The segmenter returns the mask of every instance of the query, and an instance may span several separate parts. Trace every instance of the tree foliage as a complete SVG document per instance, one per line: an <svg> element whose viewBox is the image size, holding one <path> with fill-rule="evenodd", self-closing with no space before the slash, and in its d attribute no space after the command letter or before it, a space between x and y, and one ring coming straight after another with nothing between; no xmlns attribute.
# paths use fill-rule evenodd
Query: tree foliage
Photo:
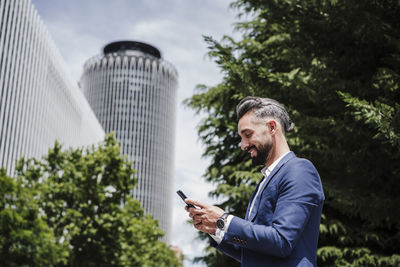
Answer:
<svg viewBox="0 0 400 267"><path fill-rule="evenodd" d="M1 234L0 245L2 266L153 266L181 266L173 251L164 243L158 240L164 235L158 227L158 222L149 215L145 214L138 201L133 199L130 194L135 184L134 169L126 157L120 155L120 148L113 137L109 135L98 147L71 149L64 151L58 142L42 160L30 159L20 159L14 179L7 177L4 170L1 174Z"/></svg>
<svg viewBox="0 0 400 267"><path fill-rule="evenodd" d="M226 35L220 42L205 36L211 56L224 74L223 82L215 86L199 85L195 94L185 102L190 108L206 114L198 129L199 135L206 147L204 155L212 160L205 174L205 179L218 185L211 194L227 199L219 205L236 215L243 217L250 195L260 178L259 169L251 166L250 160L239 148L239 138L236 132L237 125L234 110L240 99L248 95L255 95L273 98L284 104L296 125L295 131L287 136L290 147L299 156L308 158L315 164L321 175L326 198L320 232L318 262L319 266L390 266L400 264L400 214L398 210L400 183L400 22L400 2L392 0L377 1L335 0L318 1L308 0L267 1L263 0L238 0L232 4L246 20L237 23L236 28L241 34L240 41ZM206 256L201 259L211 266L223 266L227 259L213 249L209 247Z"/></svg>
<svg viewBox="0 0 400 267"><path fill-rule="evenodd" d="M34 200L32 192L6 175L5 169L1 169L0 174L0 266L8 266L12 267L21 266L49 266L53 265L57 262L66 262L66 255L62 247L55 243L53 230L46 224L45 219L40 215L38 202Z"/></svg>

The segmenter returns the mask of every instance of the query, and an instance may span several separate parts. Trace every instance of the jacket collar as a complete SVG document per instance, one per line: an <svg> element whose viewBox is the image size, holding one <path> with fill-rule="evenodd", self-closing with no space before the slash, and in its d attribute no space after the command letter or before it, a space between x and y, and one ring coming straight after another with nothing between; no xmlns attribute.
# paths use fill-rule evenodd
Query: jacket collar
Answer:
<svg viewBox="0 0 400 267"><path fill-rule="evenodd" d="M279 162L274 168L270 174L266 179L268 180L263 184L259 194L256 197L253 209L251 214L246 214L246 218L247 216L249 221L252 221L256 215L258 211L259 204L261 196L263 192L275 175L280 169L280 168L290 160L296 157L294 153L294 152L291 151L282 158Z"/></svg>

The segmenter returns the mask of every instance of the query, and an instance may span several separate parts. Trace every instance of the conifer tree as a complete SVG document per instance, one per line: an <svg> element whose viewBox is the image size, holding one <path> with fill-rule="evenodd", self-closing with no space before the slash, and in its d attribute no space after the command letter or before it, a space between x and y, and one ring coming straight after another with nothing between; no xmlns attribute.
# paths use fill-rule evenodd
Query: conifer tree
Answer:
<svg viewBox="0 0 400 267"><path fill-rule="evenodd" d="M205 36L210 49L209 53L224 74L223 82L215 86L199 85L195 94L185 102L191 108L206 115L197 130L206 148L203 156L211 157L211 163L205 174L205 179L218 185L211 194L224 197L225 201L217 204L233 214L243 217L251 193L260 179L259 168L252 167L250 159L240 150L235 113L235 107L241 98L250 95L268 97L278 100L287 108L296 126L295 131L287 136L290 147L298 156L310 159L316 166L321 176L326 198L321 224L318 257L318 266L392 266L400 264L400 213L397 206L400 200L400 88L400 2L392 0L377 1L337 0L314 1L308 0L267 1L263 0L238 0L232 4L245 19L235 25L242 34L238 41L226 35L220 42ZM210 266L232 266L231 260L209 247L205 256L197 260L206 262Z"/></svg>

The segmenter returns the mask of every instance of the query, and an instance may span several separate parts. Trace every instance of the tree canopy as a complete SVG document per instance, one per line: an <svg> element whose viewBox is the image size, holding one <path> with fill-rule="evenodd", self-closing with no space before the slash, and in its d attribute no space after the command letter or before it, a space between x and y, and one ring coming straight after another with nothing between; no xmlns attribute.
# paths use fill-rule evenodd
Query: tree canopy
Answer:
<svg viewBox="0 0 400 267"><path fill-rule="evenodd" d="M235 111L235 106L244 96L253 95L276 99L286 107L296 125L294 132L286 136L291 149L299 156L308 158L316 165L321 177L326 197L320 231L318 262L319 266L391 266L400 264L400 215L397 204L400 200L400 132L400 2L387 0L382 1L330 0L323 1L305 0L270 1L260 0L237 0L232 5L242 17L248 18L236 24L236 29L242 34L239 40L226 36L220 41L205 36L209 49L209 53L224 74L223 82L215 86L199 85L195 94L184 103L205 116L198 128L199 135L205 146L204 156L211 158L211 163L205 174L205 179L218 185L211 195L225 197L220 206L233 214L244 217L249 197L261 177L258 168L252 167L250 158L240 150ZM209 246L205 256L200 259L210 266L231 266L232 262Z"/></svg>
<svg viewBox="0 0 400 267"><path fill-rule="evenodd" d="M174 252L164 243L158 240L163 236L162 230L158 228L158 222L149 215L145 214L138 201L133 199L130 195L135 183L134 175L135 171L126 156L120 156L120 147L112 136L108 135L100 145L83 148L63 150L59 142L41 159L21 159L18 164L15 178L8 177L3 169L0 173L0 237L0 266L172 266L181 266Z"/></svg>

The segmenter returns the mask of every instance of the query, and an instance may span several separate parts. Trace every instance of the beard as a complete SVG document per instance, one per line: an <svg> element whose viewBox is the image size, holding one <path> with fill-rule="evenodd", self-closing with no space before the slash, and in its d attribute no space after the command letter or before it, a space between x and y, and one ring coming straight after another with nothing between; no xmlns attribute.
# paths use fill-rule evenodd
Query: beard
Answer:
<svg viewBox="0 0 400 267"><path fill-rule="evenodd" d="M272 149L273 144L272 143L267 143L258 147L253 146L255 148L257 152L257 156L253 157L252 160L253 165L264 165L266 162L269 154Z"/></svg>

